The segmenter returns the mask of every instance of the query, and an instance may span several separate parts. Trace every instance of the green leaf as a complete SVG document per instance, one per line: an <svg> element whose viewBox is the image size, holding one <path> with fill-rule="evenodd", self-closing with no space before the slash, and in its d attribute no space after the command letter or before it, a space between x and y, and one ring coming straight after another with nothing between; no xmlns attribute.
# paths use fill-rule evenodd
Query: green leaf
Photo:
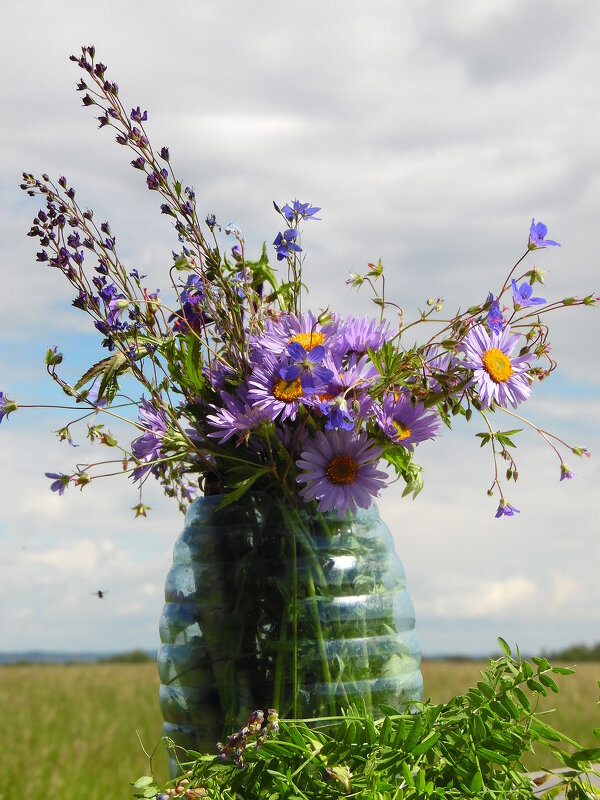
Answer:
<svg viewBox="0 0 600 800"><path fill-rule="evenodd" d="M483 741L487 736L487 729L479 713L473 714L473 732L474 738L476 742Z"/></svg>
<svg viewBox="0 0 600 800"><path fill-rule="evenodd" d="M512 691L520 704L528 713L531 707L530 704L529 699L524 691L519 687L515 686Z"/></svg>
<svg viewBox="0 0 600 800"><path fill-rule="evenodd" d="M133 784L134 788L143 788L155 783L154 782L154 778L151 776L142 776L136 780Z"/></svg>
<svg viewBox="0 0 600 800"><path fill-rule="evenodd" d="M575 674L575 670L570 668L564 667L559 667L555 666L551 668L551 670L554 674L565 675L570 675Z"/></svg>
<svg viewBox="0 0 600 800"><path fill-rule="evenodd" d="M548 661L545 657L535 657L535 656L531 658L533 663L537 665L538 672L550 670L551 666Z"/></svg>
<svg viewBox="0 0 600 800"><path fill-rule="evenodd" d="M528 688L534 693L538 694L542 694L543 696L547 696L547 692L543 685L531 677L527 682Z"/></svg>
<svg viewBox="0 0 600 800"><path fill-rule="evenodd" d="M491 699L495 697L495 693L493 688L488 684L482 681L477 681L477 687L487 699Z"/></svg>
<svg viewBox="0 0 600 800"><path fill-rule="evenodd" d="M417 741L420 735L423 728L423 720L421 716L417 716L407 737L404 744L405 751L411 752Z"/></svg>
<svg viewBox="0 0 600 800"><path fill-rule="evenodd" d="M533 674L533 670L530 663L527 661L523 661L522 666L523 673L525 677L526 678L530 678Z"/></svg>
<svg viewBox="0 0 600 800"><path fill-rule="evenodd" d="M541 683L545 686L551 689L551 691L557 694L559 693L559 689L556 683L550 676L545 673L542 673L538 676Z"/></svg>
<svg viewBox="0 0 600 800"><path fill-rule="evenodd" d="M476 754L481 757L482 756L489 761L496 763L505 764L509 764L509 759L503 755L498 752L489 749L485 747L480 746L476 748Z"/></svg>
<svg viewBox="0 0 600 800"><path fill-rule="evenodd" d="M578 761L595 761L600 759L600 747L596 748L588 748L579 750L572 753L571 756L574 759Z"/></svg>
<svg viewBox="0 0 600 800"><path fill-rule="evenodd" d="M479 769L474 775L470 783L469 787L471 792L475 794L479 792L483 787L483 775Z"/></svg>
<svg viewBox="0 0 600 800"><path fill-rule="evenodd" d="M226 494L223 500L219 505L216 510L221 510L237 500L247 492L258 478L265 474L268 470L264 468L263 469L257 468L259 470L249 477L237 484L234 490Z"/></svg>
<svg viewBox="0 0 600 800"><path fill-rule="evenodd" d="M437 742L440 738L441 734L439 731L432 731L417 745L413 748L412 753L415 756L419 756L423 754L432 748Z"/></svg>
<svg viewBox="0 0 600 800"><path fill-rule="evenodd" d="M504 655L510 658L512 654L511 653L511 648L507 643L502 637L498 637L498 644ZM515 432L510 432L513 433Z"/></svg>

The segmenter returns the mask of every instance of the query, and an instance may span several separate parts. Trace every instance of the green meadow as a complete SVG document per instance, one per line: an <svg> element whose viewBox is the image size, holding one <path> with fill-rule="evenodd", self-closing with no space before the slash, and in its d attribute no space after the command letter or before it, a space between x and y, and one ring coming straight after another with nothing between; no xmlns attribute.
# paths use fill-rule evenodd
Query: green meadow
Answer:
<svg viewBox="0 0 600 800"><path fill-rule="evenodd" d="M130 781L149 771L148 754L160 743L161 723L157 701L158 679L154 663L125 664L92 664L4 666L0 671L0 800L21 800L25 798L54 798L62 800L124 800L131 797ZM547 718L548 722L587 746L598 744L591 732L593 727L600 727L600 711L597 703L600 663L590 662L578 665L576 675L559 679L560 694L549 697L544 703L544 709L556 709ZM468 661L425 661L422 667L426 698L442 702L465 690L479 679L479 663ZM166 776L166 757L159 746L152 763L158 777ZM538 766L539 760L532 756L526 765L533 770Z"/></svg>

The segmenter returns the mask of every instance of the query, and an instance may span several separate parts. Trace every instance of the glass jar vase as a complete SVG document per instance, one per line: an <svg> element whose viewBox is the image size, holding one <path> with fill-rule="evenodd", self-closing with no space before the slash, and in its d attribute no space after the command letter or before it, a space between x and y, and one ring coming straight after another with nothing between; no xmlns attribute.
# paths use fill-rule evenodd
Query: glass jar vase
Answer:
<svg viewBox="0 0 600 800"><path fill-rule="evenodd" d="M357 703L376 713L380 702L399 709L421 698L420 650L415 631L414 609L406 588L404 569L394 550L392 535L379 516L376 504L339 519L336 513L321 514L313 505L294 505L266 494L255 493L219 510L222 494L195 499L186 516L184 528L175 545L173 564L166 581L164 610L161 617L158 662L161 683L159 695L164 734L183 748L214 754L216 742L245 724L252 710L275 708L281 717L311 719L339 714L344 707Z"/></svg>

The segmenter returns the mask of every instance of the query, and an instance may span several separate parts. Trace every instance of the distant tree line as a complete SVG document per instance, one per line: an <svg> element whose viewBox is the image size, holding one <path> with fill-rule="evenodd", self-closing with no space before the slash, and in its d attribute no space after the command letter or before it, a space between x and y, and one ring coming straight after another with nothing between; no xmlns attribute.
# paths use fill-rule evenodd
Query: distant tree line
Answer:
<svg viewBox="0 0 600 800"><path fill-rule="evenodd" d="M600 661L600 642L593 645L581 644L572 645L560 650L543 653L549 660L563 660L575 663L585 661Z"/></svg>

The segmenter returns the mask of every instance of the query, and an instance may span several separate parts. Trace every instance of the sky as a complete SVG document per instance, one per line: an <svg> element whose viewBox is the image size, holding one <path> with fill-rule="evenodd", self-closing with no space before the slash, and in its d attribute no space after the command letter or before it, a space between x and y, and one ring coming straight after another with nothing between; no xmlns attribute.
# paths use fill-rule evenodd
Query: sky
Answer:
<svg viewBox="0 0 600 800"><path fill-rule="evenodd" d="M347 275L381 258L387 273L387 293L411 320L429 297L442 297L447 314L479 302L496 290L525 248L531 219L542 220L561 247L531 253L526 264L548 271L538 293L549 299L600 292L597 219L600 208L600 6L593 0L567 4L553 0L362 2L307 1L293 7L274 2L81 3L66 12L66 2L21 0L6 7L0 41L0 235L0 391L24 405L65 404L43 368L48 345L64 352L63 376L72 383L102 354L99 335L74 307L67 281L35 261L36 241L25 236L40 205L18 189L21 171L67 176L81 202L111 223L123 262L148 275L148 289L166 291L175 235L129 157L96 122L75 91L80 71L67 57L93 42L126 107L148 109L147 129L156 148L167 144L176 173L195 189L198 210L241 225L249 254L274 239L280 225L271 203L299 199L322 207L321 221L307 224L303 240L309 306L356 314L375 314L369 295L346 286ZM486 496L494 474L490 453L480 449L475 418L418 447L415 459L425 468L425 488L414 502L392 484L378 501L406 570L424 655L493 653L499 634L529 654L600 639L600 513L598 308L562 309L551 318L552 353L559 367L518 411L537 426L593 452L589 461L561 451L577 478L560 482L560 461L541 436L528 427L518 438L519 479L507 496L521 514L495 520L498 498ZM56 496L43 473L69 471L76 462L100 456L86 451L81 430L76 452L52 433L72 418L68 411L34 408L18 410L0 425L0 650L111 651L157 647L164 582L183 517L155 486L146 495L150 516L134 520L135 490L127 479L109 479Z"/></svg>

